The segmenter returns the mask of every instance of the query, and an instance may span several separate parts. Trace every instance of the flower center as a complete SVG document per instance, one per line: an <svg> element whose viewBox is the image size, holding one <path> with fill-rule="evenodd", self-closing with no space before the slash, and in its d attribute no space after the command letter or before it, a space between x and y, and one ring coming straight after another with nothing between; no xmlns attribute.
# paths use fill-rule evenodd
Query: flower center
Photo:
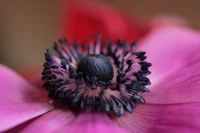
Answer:
<svg viewBox="0 0 200 133"><path fill-rule="evenodd" d="M89 110L99 111L103 110L108 113L113 113L118 117L124 114L125 109L128 113L132 113L138 102L145 103L145 99L143 98L141 93L150 92L145 86L152 84L151 83L147 76L151 73L149 70L151 63L145 61L146 57L144 52L135 52L135 43L130 44L126 42L117 41L115 45L113 45L109 42L105 41L102 44L100 38L97 38L95 42L94 39L91 39L89 45L85 51L84 51L87 45L83 44L83 46L76 42L74 46L69 44L65 39L59 39L57 43L54 44L54 51L55 49L61 58L55 57L49 49L45 54L46 62L43 64L44 68L42 74L42 79L46 81L43 86L49 93L49 97L54 100L65 104L72 109L82 109L88 112Z"/></svg>
<svg viewBox="0 0 200 133"><path fill-rule="evenodd" d="M111 80L112 80L113 76L113 68L111 63L107 57L103 55L99 54L90 54L92 55L88 55L84 58L78 63L78 67L77 72L81 72L83 74L83 78L86 79L90 79L97 78L98 81L107 82Z"/></svg>

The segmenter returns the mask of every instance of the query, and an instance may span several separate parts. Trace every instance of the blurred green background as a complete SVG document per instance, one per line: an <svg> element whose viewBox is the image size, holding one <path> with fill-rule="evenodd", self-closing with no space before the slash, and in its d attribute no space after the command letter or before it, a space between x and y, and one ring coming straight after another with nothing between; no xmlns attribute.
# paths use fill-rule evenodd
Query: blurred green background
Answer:
<svg viewBox="0 0 200 133"><path fill-rule="evenodd" d="M4 64L16 70L21 70L24 66L32 68L37 67L42 65L44 61L44 53L47 48L51 48L53 41L57 38L58 32L59 20L59 8L60 0L1 0L0 3L0 63ZM193 28L200 29L200 19L199 15L200 11L199 4L200 6L200 0L183 0L185 1L177 0L172 1L166 0L153 0L149 1L141 0L140 1L136 0L100 0L104 3L110 4L122 10L128 14L133 17L144 17L157 15L165 13L166 14L178 15L188 19L191 24Z"/></svg>

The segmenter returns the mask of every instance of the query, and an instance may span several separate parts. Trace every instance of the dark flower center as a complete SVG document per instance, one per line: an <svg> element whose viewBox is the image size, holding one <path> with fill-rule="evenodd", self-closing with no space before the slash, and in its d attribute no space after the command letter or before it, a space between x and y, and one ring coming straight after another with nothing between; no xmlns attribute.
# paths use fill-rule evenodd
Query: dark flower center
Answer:
<svg viewBox="0 0 200 133"><path fill-rule="evenodd" d="M113 68L111 63L107 57L103 55L99 54L90 54L92 55L88 55L84 58L78 63L78 67L77 72L82 72L84 79L90 78L88 79L97 78L98 81L107 82L111 80L112 80L113 76Z"/></svg>
<svg viewBox="0 0 200 133"><path fill-rule="evenodd" d="M138 102L145 103L145 99L143 97L141 93L150 92L145 86L152 84L151 83L147 76L151 73L149 70L151 63L145 61L146 57L145 52L139 52L135 51L135 43L130 44L119 40L113 45L108 41L102 42L99 36L95 39L92 37L88 44L86 43L81 45L76 41L73 46L69 44L66 39L59 39L58 42L54 44L54 49L59 55L59 57L54 56L49 49L45 54L46 62L43 64L44 68L42 74L42 79L46 81L43 86L49 93L49 97L55 101L59 101L74 110L78 109L88 111L92 110L97 111L103 110L108 113L114 113L117 117L123 115L125 110L130 113L132 113Z"/></svg>

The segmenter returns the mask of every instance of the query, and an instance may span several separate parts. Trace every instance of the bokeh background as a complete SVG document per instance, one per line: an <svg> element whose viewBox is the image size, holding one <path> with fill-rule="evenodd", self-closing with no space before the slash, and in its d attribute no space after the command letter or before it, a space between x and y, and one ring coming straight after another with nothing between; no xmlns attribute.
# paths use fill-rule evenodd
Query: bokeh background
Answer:
<svg viewBox="0 0 200 133"><path fill-rule="evenodd" d="M1 0L0 3L0 63L4 64L18 71L22 71L26 68L32 69L37 68L43 64L44 60L44 51L48 48L52 47L53 41L57 39L58 33L58 28L60 24L60 2L62 1L56 0ZM200 1L198 0L175 0L171 1L167 0L152 0L148 1L144 0L137 1L139 0L98 0L104 3L111 5L120 9L132 17L136 18L152 17L152 16L165 14L172 15L177 15L187 19L193 28L200 29L200 7L199 9Z"/></svg>

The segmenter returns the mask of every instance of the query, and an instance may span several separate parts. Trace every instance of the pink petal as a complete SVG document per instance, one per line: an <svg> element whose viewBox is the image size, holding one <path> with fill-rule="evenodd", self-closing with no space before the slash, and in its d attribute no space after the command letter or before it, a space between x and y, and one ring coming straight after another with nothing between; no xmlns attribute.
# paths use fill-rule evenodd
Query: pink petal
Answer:
<svg viewBox="0 0 200 133"><path fill-rule="evenodd" d="M154 30L138 43L139 49L139 51L146 51L147 53L147 60L152 63L153 66L151 68L152 73L150 78L153 78L154 83L158 83L157 80L161 80L169 75L175 72L179 71L183 68L188 66L195 61L200 58L200 54L198 54L200 49L200 33L191 29L187 28L175 27L167 27L165 28L159 28Z"/></svg>
<svg viewBox="0 0 200 133"><path fill-rule="evenodd" d="M147 103L170 104L175 103L196 102L200 102L200 92L199 88L200 82L200 53L199 55L200 47L200 33L189 29L179 28L164 28L156 30L141 42L139 43L144 46L140 48L147 51L147 58L152 64L152 69L151 67L152 75L149 77L152 81L152 85L150 88L152 94L144 94L144 98L146 99Z"/></svg>
<svg viewBox="0 0 200 133"><path fill-rule="evenodd" d="M0 65L0 106L0 132L3 131L7 130L24 122L47 112L53 108L53 107L50 103L49 105L49 100L46 94L42 91L34 87L25 81L17 74L13 71L6 67L2 65Z"/></svg>
<svg viewBox="0 0 200 133"><path fill-rule="evenodd" d="M200 65L200 57L196 62L192 63L186 67L179 70L180 71L175 72L167 77L164 78L157 83L151 87L151 93L149 94L144 94L144 97L147 103L160 104L172 104L198 102L200 102L200 88L199 90L200 82L200 69L199 71Z"/></svg>
<svg viewBox="0 0 200 133"><path fill-rule="evenodd" d="M91 113L82 113L79 115L77 117L67 128L64 128L67 130L63 130L63 133L66 131L68 131L70 133L126 133L126 132L116 125L113 122L105 113L93 113L89 112Z"/></svg>
<svg viewBox="0 0 200 133"><path fill-rule="evenodd" d="M131 115L127 113L126 113L124 117L117 118L116 120L122 128L126 129L128 132L133 133L199 133L200 129L200 114L199 116L200 108L200 103L192 103L188 104L184 104L166 105L139 105Z"/></svg>
<svg viewBox="0 0 200 133"><path fill-rule="evenodd" d="M59 109L55 109L45 114L37 119L26 127L20 132L25 133L35 133L39 131L40 132L45 133L49 133L56 132L58 130L59 133L62 131L61 128L66 127L74 118L74 114L72 112L65 110Z"/></svg>
<svg viewBox="0 0 200 133"><path fill-rule="evenodd" d="M152 74L151 78L153 82L151 88L150 86L151 93L143 95L147 103L148 104L143 105L139 104L134 111L132 115L127 113L124 117L122 117L115 119L120 126L128 130L133 133L173 133L177 132L186 133L198 133L200 130L200 88L199 90L200 82L200 56L199 52L200 48L200 34L196 32L189 29L177 28L163 28L156 30L143 40L140 44L144 46L139 49L147 50L148 59L153 65L151 70Z"/></svg>
<svg viewBox="0 0 200 133"><path fill-rule="evenodd" d="M38 132L38 128L40 132L49 133L59 132L60 133L107 133L125 133L122 129L113 123L109 117L105 114L95 113L82 113L77 116L71 112L66 110L54 110L42 116L38 119L37 119L23 130L22 133L33 133Z"/></svg>

